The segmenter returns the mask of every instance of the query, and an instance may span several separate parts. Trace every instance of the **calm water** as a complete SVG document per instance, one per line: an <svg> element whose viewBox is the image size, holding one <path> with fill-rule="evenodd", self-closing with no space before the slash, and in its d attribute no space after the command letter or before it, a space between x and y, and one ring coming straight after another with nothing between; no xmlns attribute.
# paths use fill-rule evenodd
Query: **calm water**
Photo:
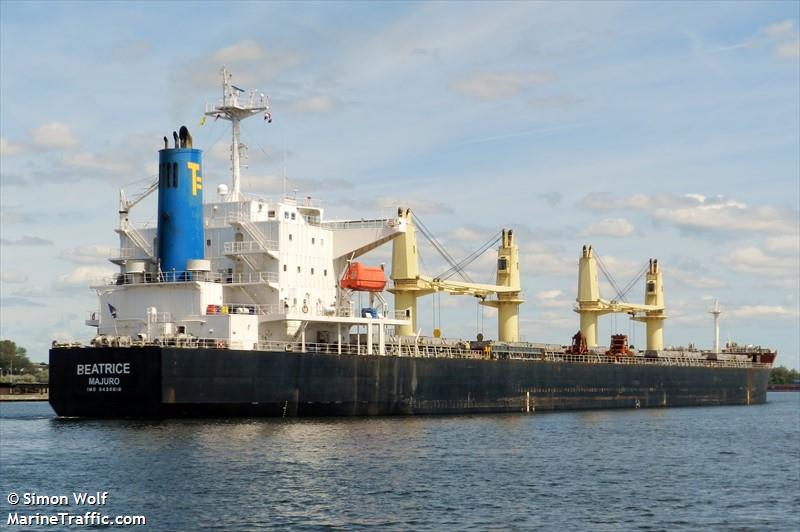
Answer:
<svg viewBox="0 0 800 532"><path fill-rule="evenodd" d="M174 420L158 422L57 420L46 403L0 403L0 528L8 529L8 492L71 495L73 491L112 492L103 514L145 514L150 530L254 530L268 528L353 528L493 530L520 529L576 530L799 530L800 518L800 393L771 393L767 406L721 407L457 417L287 420ZM19 514L85 513L87 507L17 507Z"/></svg>

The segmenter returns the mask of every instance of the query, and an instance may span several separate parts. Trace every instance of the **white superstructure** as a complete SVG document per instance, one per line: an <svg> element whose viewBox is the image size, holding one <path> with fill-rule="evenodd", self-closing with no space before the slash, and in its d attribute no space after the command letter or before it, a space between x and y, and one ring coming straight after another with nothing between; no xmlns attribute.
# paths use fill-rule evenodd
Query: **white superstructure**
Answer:
<svg viewBox="0 0 800 532"><path fill-rule="evenodd" d="M339 282L349 262L405 232L407 221L402 217L388 219L326 220L320 203L310 197L273 200L252 197L240 192L240 157L239 120L268 111L267 97L254 91L246 98L243 90L231 84L230 72L223 68L223 98L217 105L206 108L206 115L230 120L232 127L232 187L220 186L214 199L203 205L205 260L192 261L186 272L160 272L156 255L156 227L137 229L129 221L130 210L158 187L156 182L130 201L120 192L119 253L109 259L120 267L120 273L93 286L101 303L86 323L97 328L95 343L145 342L168 343L188 342L241 349L269 349L272 342L307 342L338 346L350 342L351 327L366 335L365 349L383 351L388 328L409 324L405 316L396 319L379 294L370 294L367 313L354 304L352 292L339 288Z"/></svg>

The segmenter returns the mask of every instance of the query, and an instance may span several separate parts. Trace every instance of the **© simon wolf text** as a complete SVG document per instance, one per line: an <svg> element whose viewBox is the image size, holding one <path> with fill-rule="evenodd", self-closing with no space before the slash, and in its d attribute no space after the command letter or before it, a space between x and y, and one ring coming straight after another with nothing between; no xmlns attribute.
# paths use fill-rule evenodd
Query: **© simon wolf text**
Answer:
<svg viewBox="0 0 800 532"><path fill-rule="evenodd" d="M147 526L147 517L143 515L119 514L108 514L94 508L106 506L110 500L111 492L101 492L74 492L69 495L45 495L34 492L26 492L22 493L12 492L7 495L6 500L11 508L4 523L9 527L15 526L28 527L35 526L39 527L54 526L108 527ZM88 509L84 512L80 507L84 507Z"/></svg>

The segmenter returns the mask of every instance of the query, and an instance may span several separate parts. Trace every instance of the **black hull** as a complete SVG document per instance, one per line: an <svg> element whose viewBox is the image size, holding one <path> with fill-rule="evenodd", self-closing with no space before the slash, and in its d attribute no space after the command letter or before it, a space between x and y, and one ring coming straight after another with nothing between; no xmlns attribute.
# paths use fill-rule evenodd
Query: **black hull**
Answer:
<svg viewBox="0 0 800 532"><path fill-rule="evenodd" d="M59 416L104 417L268 416L272 417L457 414L651 407L758 404L766 402L769 368L686 367L627 364L597 364L527 360L488 360L221 350L148 347L123 348L61 348L50 350L50 403Z"/></svg>

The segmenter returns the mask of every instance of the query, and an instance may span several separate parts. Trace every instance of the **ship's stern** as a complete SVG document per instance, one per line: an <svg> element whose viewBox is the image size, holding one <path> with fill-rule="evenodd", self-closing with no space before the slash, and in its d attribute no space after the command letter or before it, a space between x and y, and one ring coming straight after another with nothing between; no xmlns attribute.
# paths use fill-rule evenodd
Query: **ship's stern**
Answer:
<svg viewBox="0 0 800 532"><path fill-rule="evenodd" d="M50 391L49 402L59 417L158 417L161 405L161 348L156 346L143 347L76 347L54 348L49 352L50 374Z"/></svg>

